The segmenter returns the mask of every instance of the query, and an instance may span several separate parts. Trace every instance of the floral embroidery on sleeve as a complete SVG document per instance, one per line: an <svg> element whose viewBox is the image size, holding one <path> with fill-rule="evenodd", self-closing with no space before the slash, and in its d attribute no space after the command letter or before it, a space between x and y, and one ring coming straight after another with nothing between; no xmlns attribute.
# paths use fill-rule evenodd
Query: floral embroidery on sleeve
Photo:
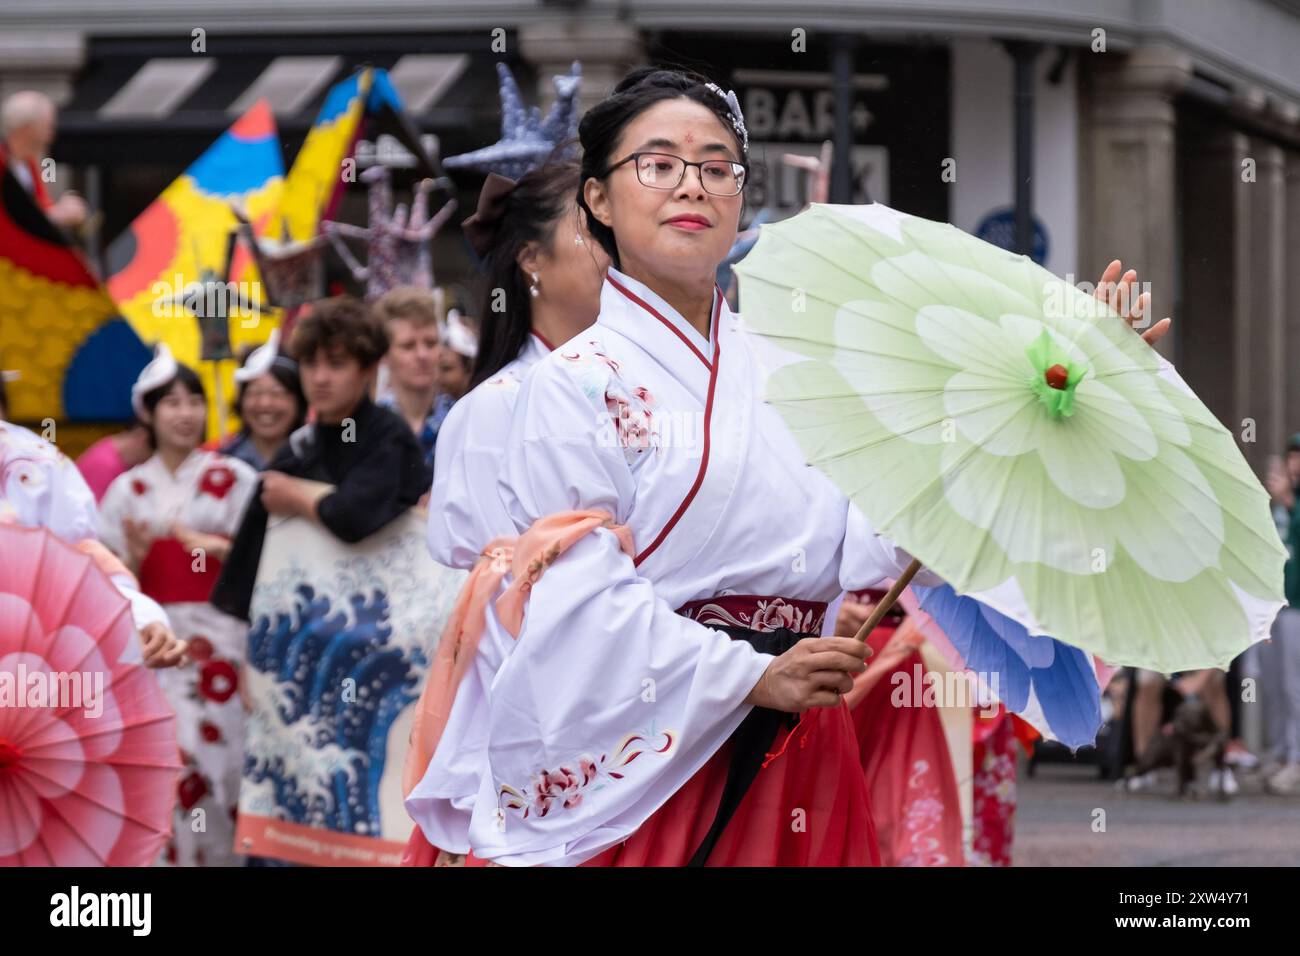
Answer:
<svg viewBox="0 0 1300 956"><path fill-rule="evenodd" d="M633 733L625 736L611 756L602 754L598 759L584 753L558 769L535 772L528 785L522 789L501 784L498 794L499 807L515 812L527 820L531 814L542 819L555 808L570 809L579 806L587 793L597 792L610 783L622 780L626 774L622 770L643 754L650 753L660 755L671 754L678 737L673 730L660 733Z"/></svg>
<svg viewBox="0 0 1300 956"><path fill-rule="evenodd" d="M658 404L651 392L643 386L628 386L619 375L620 364L603 352L600 343L594 340L587 343L592 349L562 352L562 359L579 366L578 382L589 399L603 402L612 430L601 429L600 436L603 441L611 436L623 450L628 464L635 464L648 451L660 449L660 438L654 412Z"/></svg>
<svg viewBox="0 0 1300 956"><path fill-rule="evenodd" d="M619 446L623 448L629 464L633 463L648 450L658 450L660 444L653 412L654 399L647 389L638 386L627 391L621 388L621 383L612 380L605 393L606 408L615 427Z"/></svg>

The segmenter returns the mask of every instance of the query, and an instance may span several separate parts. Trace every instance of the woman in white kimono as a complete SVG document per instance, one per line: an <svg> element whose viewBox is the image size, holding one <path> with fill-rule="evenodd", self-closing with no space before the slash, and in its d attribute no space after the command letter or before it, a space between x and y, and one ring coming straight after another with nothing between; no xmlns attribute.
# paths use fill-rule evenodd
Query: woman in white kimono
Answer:
<svg viewBox="0 0 1300 956"><path fill-rule="evenodd" d="M205 430L206 400L201 382L192 370L176 363L163 345L131 390L136 414L151 427L156 453L114 480L101 503L100 537L138 574L142 590L165 607L178 633L188 641L193 666L161 674L161 685L177 714L177 731L184 767L179 785L173 841L165 851L165 861L185 865L237 865L243 861L233 851L234 818L242 767L243 713L237 678L245 655L246 625L209 605L208 599L246 504L258 485L257 472L240 460L198 447Z"/></svg>
<svg viewBox="0 0 1300 956"><path fill-rule="evenodd" d="M471 860L514 865L859 865L879 862L852 722L840 698L864 666L865 647L851 638L816 638L829 599L901 573L911 559L878 537L825 478L805 465L793 437L759 395L760 362L712 279L735 238L742 203L747 139L736 98L693 76L647 68L633 72L580 123L584 154L580 198L590 231L611 256L597 324L536 364L520 389L500 474L499 495L520 538L504 594L489 610L482 646L507 649L491 685L481 733L488 760L468 829ZM434 846L456 844L431 799L451 789L441 749L457 747L451 723L428 770L406 803ZM536 536L578 518L594 531L531 549Z"/></svg>
<svg viewBox="0 0 1300 956"><path fill-rule="evenodd" d="M525 173L518 182L492 172L484 184L475 213L461 224L466 236L483 261L483 325L470 393L455 405L441 428L429 509L429 547L435 560L450 567L470 569L491 540L516 533L497 493L496 483L518 391L526 372L559 342L565 342L595 322L608 256L586 229L574 199L580 177L577 163L555 162ZM480 646L474 665L456 691L449 719L449 745L438 752L444 787L437 795L425 794L430 812L443 816L443 829L457 838L436 856L436 865L458 865L468 849L468 827L485 760L486 693L505 649ZM435 855L416 827L407 856L408 865L435 863ZM406 777L412 786L424 775L430 754L414 748ZM492 309L497 289L506 290L503 309Z"/></svg>
<svg viewBox="0 0 1300 956"><path fill-rule="evenodd" d="M27 527L42 527L90 556L131 605L133 620L140 640L138 645L129 645L121 660L142 663L149 668L174 667L183 659L187 645L175 637L165 612L158 603L141 592L133 574L98 541L98 518L94 494L75 465L54 445L22 427L0 420L0 524L11 523Z"/></svg>

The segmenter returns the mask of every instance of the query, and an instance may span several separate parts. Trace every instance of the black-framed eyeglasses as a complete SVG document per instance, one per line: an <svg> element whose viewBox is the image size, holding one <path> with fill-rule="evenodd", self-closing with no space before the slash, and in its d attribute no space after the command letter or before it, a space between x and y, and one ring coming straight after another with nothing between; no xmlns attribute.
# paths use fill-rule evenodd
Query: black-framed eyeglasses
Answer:
<svg viewBox="0 0 1300 956"><path fill-rule="evenodd" d="M681 183L688 167L698 167L702 187L711 194L726 197L738 195L745 186L748 168L744 163L726 160L711 160L692 162L673 154L650 152L636 152L609 166L603 175L607 176L620 166L634 161L638 180L644 186L660 189L674 189Z"/></svg>

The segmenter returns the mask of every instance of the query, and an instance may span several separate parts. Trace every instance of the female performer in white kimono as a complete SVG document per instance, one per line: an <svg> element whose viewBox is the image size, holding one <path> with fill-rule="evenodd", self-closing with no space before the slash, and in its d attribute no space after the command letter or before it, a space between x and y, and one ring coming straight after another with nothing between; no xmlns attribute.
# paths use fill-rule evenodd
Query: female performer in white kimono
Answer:
<svg viewBox="0 0 1300 956"><path fill-rule="evenodd" d="M586 229L574 199L580 177L577 163L556 162L534 169L515 181L492 172L481 192L476 212L462 223L463 232L483 261L483 324L471 391L455 405L441 428L429 509L429 548L435 560L450 567L470 569L491 540L516 531L497 494L496 482L519 388L527 371L559 342L567 341L596 320L608 256ZM457 865L468 850L468 827L485 761L486 693L506 648L480 647L473 667L457 688L450 711L449 745L438 752L442 790L422 793L430 813L439 815L448 840L436 856L417 826L406 858L407 865ZM427 726L420 727L407 769L408 792L425 773L432 749ZM504 310L492 308L497 289L505 290Z"/></svg>
<svg viewBox="0 0 1300 956"><path fill-rule="evenodd" d="M840 699L864 665L865 647L852 639L801 637L820 633L827 600L901 573L911 558L879 539L825 478L805 466L794 439L759 394L759 363L712 278L735 237L745 176L746 135L735 98L680 72L637 70L582 120L583 185L580 197L590 231L612 257L596 325L536 364L519 392L498 491L520 539L511 558L509 585L489 612L482 646L508 648L490 689L484 735L487 763L467 834L473 858L510 865L869 864L879 861L850 714ZM436 757L406 805L433 846L454 845L424 794L442 793L448 779ZM558 526L595 529L542 541ZM446 733L438 749L458 746Z"/></svg>
<svg viewBox="0 0 1300 956"><path fill-rule="evenodd" d="M94 495L77 468L58 448L28 430L0 419L0 524L11 523L27 527L42 527L90 556L131 605L133 621L140 639L139 645L130 645L122 660L141 663L150 668L174 667L182 661L187 646L173 634L166 614L156 601L142 593L133 574L98 541L98 516Z"/></svg>
<svg viewBox="0 0 1300 956"><path fill-rule="evenodd" d="M246 503L257 487L258 473L243 461L200 448L207 408L202 385L193 371L176 363L164 345L153 361L143 370L131 393L137 415L150 425L157 450L152 457L113 480L100 506L100 537L139 575L142 590L165 606L178 633L188 640L193 666L160 675L160 683L177 715L178 740L185 767L180 778L173 840L165 852L165 860L183 865L236 865L243 861L233 852L234 818L243 759L243 710L237 682L245 656L246 625L207 603Z"/></svg>

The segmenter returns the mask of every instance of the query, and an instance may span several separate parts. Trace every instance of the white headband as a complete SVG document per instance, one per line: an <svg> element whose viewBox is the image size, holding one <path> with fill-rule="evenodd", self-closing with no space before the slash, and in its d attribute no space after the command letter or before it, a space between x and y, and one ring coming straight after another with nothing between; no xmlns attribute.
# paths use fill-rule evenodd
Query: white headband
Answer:
<svg viewBox="0 0 1300 956"><path fill-rule="evenodd" d="M477 336L471 326L462 318L456 309L448 310L444 334L447 346L460 355L469 359L475 359L478 348Z"/></svg>
<svg viewBox="0 0 1300 956"><path fill-rule="evenodd" d="M144 367L131 389L132 408L142 420L145 414L143 399L144 395L175 378L179 367L166 343L160 343L156 346L153 359Z"/></svg>
<svg viewBox="0 0 1300 956"><path fill-rule="evenodd" d="M280 329L276 328L271 334L267 342L255 349L248 357L243 366L236 370L233 374L234 381L240 385L259 377L269 371L278 357L278 349L280 338Z"/></svg>
<svg viewBox="0 0 1300 956"><path fill-rule="evenodd" d="M711 82L705 86L719 95L727 105L731 116L732 125L742 142L742 150L747 153L748 145L748 136L739 102L734 90L729 90L724 93L720 86Z"/></svg>

